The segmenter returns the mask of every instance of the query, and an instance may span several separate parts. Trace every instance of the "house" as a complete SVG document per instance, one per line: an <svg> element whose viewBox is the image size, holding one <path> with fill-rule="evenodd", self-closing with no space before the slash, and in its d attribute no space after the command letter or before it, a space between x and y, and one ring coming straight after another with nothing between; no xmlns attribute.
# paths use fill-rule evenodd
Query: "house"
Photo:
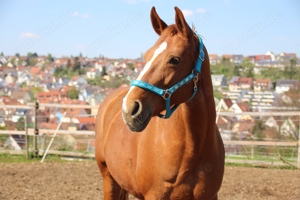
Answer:
<svg viewBox="0 0 300 200"><path fill-rule="evenodd" d="M41 72L41 68L39 67L33 66L32 68L31 66L29 73L35 77L39 75Z"/></svg>
<svg viewBox="0 0 300 200"><path fill-rule="evenodd" d="M209 54L208 57L209 55L209 60L211 65L215 65L221 62L220 61L220 60L217 54Z"/></svg>
<svg viewBox="0 0 300 200"><path fill-rule="evenodd" d="M232 128L233 134L234 132L236 136L239 140L250 139L252 134L251 131L255 123L253 120L238 120L233 126L233 130Z"/></svg>
<svg viewBox="0 0 300 200"><path fill-rule="evenodd" d="M273 116L271 116L266 120L265 125L270 128L273 128L277 131L279 131L280 126L278 122L277 121Z"/></svg>
<svg viewBox="0 0 300 200"><path fill-rule="evenodd" d="M23 104L31 102L31 101L33 98L33 93L31 91L27 91L17 90L18 91L14 91L11 95L11 99L16 99L19 103Z"/></svg>
<svg viewBox="0 0 300 200"><path fill-rule="evenodd" d="M229 111L235 112L235 113L250 112L251 110L247 103L240 102L238 103L232 103L234 104L230 107Z"/></svg>
<svg viewBox="0 0 300 200"><path fill-rule="evenodd" d="M270 51L265 54L266 55L270 56L270 60L273 61L277 60L276 59L276 57L274 53Z"/></svg>
<svg viewBox="0 0 300 200"><path fill-rule="evenodd" d="M32 80L32 76L28 71L24 70L25 71L18 71L17 83L20 84L26 83L24 84L29 85Z"/></svg>
<svg viewBox="0 0 300 200"><path fill-rule="evenodd" d="M218 75L216 74L212 74L211 76L213 87L223 87L227 85L227 81L226 76L222 74Z"/></svg>
<svg viewBox="0 0 300 200"><path fill-rule="evenodd" d="M225 116L217 116L217 121L216 123L219 130L221 132L225 130L231 130L235 120L234 118Z"/></svg>
<svg viewBox="0 0 300 200"><path fill-rule="evenodd" d="M60 100L66 97L67 97L67 91L53 90L52 91L46 92L38 92L37 95L37 100L41 103L56 103L60 102Z"/></svg>
<svg viewBox="0 0 300 200"><path fill-rule="evenodd" d="M238 84L238 82L240 78L239 76L236 76L232 77L232 78L229 83L229 90L232 91L237 91L239 87Z"/></svg>
<svg viewBox="0 0 300 200"><path fill-rule="evenodd" d="M70 80L68 84L70 86L75 86L76 88L80 88L87 84L88 83L87 80L80 76L76 76L71 79Z"/></svg>
<svg viewBox="0 0 300 200"><path fill-rule="evenodd" d="M254 87L254 91L258 92L263 91L270 91L272 88L273 87L271 79L258 79L254 82L253 89Z"/></svg>
<svg viewBox="0 0 300 200"><path fill-rule="evenodd" d="M223 54L222 56L222 60L226 60L225 59L231 62L233 62L233 61L232 57L233 59L232 55L228 54Z"/></svg>
<svg viewBox="0 0 300 200"><path fill-rule="evenodd" d="M242 90L251 90L253 86L253 78L247 78L241 77L238 82L238 84Z"/></svg>
<svg viewBox="0 0 300 200"><path fill-rule="evenodd" d="M244 59L243 55L239 54L233 54L231 60L232 58L232 62L237 65L241 65Z"/></svg>
<svg viewBox="0 0 300 200"><path fill-rule="evenodd" d="M280 134L286 137L294 139L298 139L299 137L299 117L297 116L298 117L294 117L293 119L290 117L284 121L280 128Z"/></svg>
<svg viewBox="0 0 300 200"><path fill-rule="evenodd" d="M296 53L285 53L283 52L279 54L279 60L284 62L288 62L292 59L298 58L297 57Z"/></svg>
<svg viewBox="0 0 300 200"><path fill-rule="evenodd" d="M95 131L95 127L96 121L95 117L80 117L79 119L78 117L79 125L79 129L82 130L86 130Z"/></svg>
<svg viewBox="0 0 300 200"><path fill-rule="evenodd" d="M18 121L21 117L25 117L27 114L29 110L25 109L16 109L15 113L13 113L12 118L12 122L18 122Z"/></svg>
<svg viewBox="0 0 300 200"><path fill-rule="evenodd" d="M8 61L7 60L5 57L6 56L0 56L0 66L1 68L3 64L7 64Z"/></svg>
<svg viewBox="0 0 300 200"><path fill-rule="evenodd" d="M25 137L22 135L10 135L8 139L5 141L4 146L5 148L9 147L9 149L18 150L22 150L23 147L24 149L25 143Z"/></svg>
<svg viewBox="0 0 300 200"><path fill-rule="evenodd" d="M286 92L293 88L293 89L297 89L298 86L299 88L299 80L295 80L289 79L291 80L278 80L276 83L275 91L279 94L282 93Z"/></svg>
<svg viewBox="0 0 300 200"><path fill-rule="evenodd" d="M255 64L256 67L265 68L272 67L280 69L283 69L284 67L283 63L281 61L277 60L259 60L261 61L257 61Z"/></svg>
<svg viewBox="0 0 300 200"><path fill-rule="evenodd" d="M88 70L87 68L86 75L88 79L95 79L96 77L100 77L101 74L99 70L95 68L89 68Z"/></svg>
<svg viewBox="0 0 300 200"><path fill-rule="evenodd" d="M229 83L229 89L230 91L247 90L251 90L253 86L253 78L247 78L236 76L232 78Z"/></svg>
<svg viewBox="0 0 300 200"><path fill-rule="evenodd" d="M247 103L241 102L237 103L232 103L234 104L230 107L229 111L236 113L237 113L236 117L238 120L243 119L252 119L252 117L251 116L242 114L244 112L250 112L251 110Z"/></svg>
<svg viewBox="0 0 300 200"><path fill-rule="evenodd" d="M82 101L86 101L93 95L102 90L101 89L101 88L97 86L93 86L87 85L85 86L79 90L79 95L78 99Z"/></svg>
<svg viewBox="0 0 300 200"><path fill-rule="evenodd" d="M233 104L230 98L224 98L220 100L216 107L216 110L227 111L228 111Z"/></svg>
<svg viewBox="0 0 300 200"><path fill-rule="evenodd" d="M17 78L10 73L6 75L5 80L5 81L7 85L12 84L14 84L17 80Z"/></svg>

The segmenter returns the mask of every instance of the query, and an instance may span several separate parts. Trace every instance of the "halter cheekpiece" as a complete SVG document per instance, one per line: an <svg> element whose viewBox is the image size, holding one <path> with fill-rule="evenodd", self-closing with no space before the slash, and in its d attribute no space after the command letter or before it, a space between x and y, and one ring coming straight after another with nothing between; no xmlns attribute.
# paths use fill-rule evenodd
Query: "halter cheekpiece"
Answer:
<svg viewBox="0 0 300 200"><path fill-rule="evenodd" d="M171 97L171 96L177 89L193 80L194 84L194 88L193 93L189 100L190 100L194 97L197 92L198 88L197 89L198 76L201 72L202 62L204 61L205 55L204 51L203 50L203 43L202 39L199 35L195 33L198 36L199 40L199 54L195 67L191 73L180 81L168 89L162 89L155 86L146 82L139 80L133 80L130 85L132 86L136 86L150 91L160 96L165 99L166 103L166 111L165 115L159 114L158 116L165 119L169 118L179 105L180 104L176 104L171 107L170 103Z"/></svg>

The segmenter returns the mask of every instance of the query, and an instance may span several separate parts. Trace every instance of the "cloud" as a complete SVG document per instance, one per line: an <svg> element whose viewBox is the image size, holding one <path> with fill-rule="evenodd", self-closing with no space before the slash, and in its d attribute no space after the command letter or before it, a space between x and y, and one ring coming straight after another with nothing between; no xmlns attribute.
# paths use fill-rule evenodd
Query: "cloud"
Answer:
<svg viewBox="0 0 300 200"><path fill-rule="evenodd" d="M141 2L148 2L151 0L122 0L125 2L129 4L135 4Z"/></svg>
<svg viewBox="0 0 300 200"><path fill-rule="evenodd" d="M195 13L193 11L189 10L182 10L183 13L185 17L188 17L193 15Z"/></svg>
<svg viewBox="0 0 300 200"><path fill-rule="evenodd" d="M285 41L289 39L288 38L283 36L279 36L281 37L275 37L275 40L281 41Z"/></svg>
<svg viewBox="0 0 300 200"><path fill-rule="evenodd" d="M74 17L78 16L79 13L76 11L72 13L73 18Z"/></svg>
<svg viewBox="0 0 300 200"><path fill-rule="evenodd" d="M202 8L198 8L197 11L198 13L202 13L206 12L206 9Z"/></svg>
<svg viewBox="0 0 300 200"><path fill-rule="evenodd" d="M230 0L223 0L223 2L225 5L229 5L230 4Z"/></svg>
<svg viewBox="0 0 300 200"><path fill-rule="evenodd" d="M86 13L82 15L82 18L86 19L91 17L90 16L88 13Z"/></svg>
<svg viewBox="0 0 300 200"><path fill-rule="evenodd" d="M22 38L37 38L40 36L38 35L30 32L27 32L23 33L19 36Z"/></svg>

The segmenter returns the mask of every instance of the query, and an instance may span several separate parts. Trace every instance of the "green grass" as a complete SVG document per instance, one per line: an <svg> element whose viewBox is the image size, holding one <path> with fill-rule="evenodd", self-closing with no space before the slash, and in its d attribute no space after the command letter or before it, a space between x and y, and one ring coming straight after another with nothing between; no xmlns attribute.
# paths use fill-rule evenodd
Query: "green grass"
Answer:
<svg viewBox="0 0 300 200"><path fill-rule="evenodd" d="M268 162L281 161L279 157L277 156L268 156L258 155L254 155L253 158L251 156L247 157L248 156L231 155L226 155L226 159L239 160L245 160L245 161L249 160L253 160L264 161ZM297 162L297 157L281 157L285 160L289 162Z"/></svg>
<svg viewBox="0 0 300 200"><path fill-rule="evenodd" d="M257 165L257 164L241 163L233 163L227 162L226 161L225 166L230 167L241 167L258 168L275 169L280 169L284 170L282 169L291 170L298 170L298 168L296 167L294 167L290 165L271 165L263 164Z"/></svg>
<svg viewBox="0 0 300 200"><path fill-rule="evenodd" d="M18 155L4 154L0 154L0 163L13 163L34 162L40 162L42 159L42 157L38 157L36 158L31 155L29 157L31 158L27 159L25 155ZM67 161L60 158L62 157L55 155L48 155L45 160L44 162L54 161L57 162L65 162Z"/></svg>

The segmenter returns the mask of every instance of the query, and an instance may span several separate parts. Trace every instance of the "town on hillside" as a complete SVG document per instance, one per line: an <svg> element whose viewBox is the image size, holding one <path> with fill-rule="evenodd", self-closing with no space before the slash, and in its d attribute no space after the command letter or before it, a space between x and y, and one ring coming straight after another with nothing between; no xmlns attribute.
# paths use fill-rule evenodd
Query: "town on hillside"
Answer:
<svg viewBox="0 0 300 200"><path fill-rule="evenodd" d="M24 117L30 120L34 114L32 109L5 107L1 105L25 105L36 101L40 104L49 104L86 105L99 106L107 94L123 84L129 84L141 71L145 65L145 61L141 58L135 59L113 59L102 56L90 58L81 55L77 56L55 58L50 54L41 56L36 53L29 53L25 56L17 54L8 56L1 53L0 58L0 128L4 130L24 130ZM235 113L250 112L300 111L300 60L295 53L281 53L276 55L270 51L265 54L244 56L240 55L225 55L209 54L212 81L214 88L216 110L220 112L231 112ZM236 139L241 140L262 137L272 139L286 138L296 140L299 136L299 116L291 116L284 119L280 116L258 117L237 115L233 117L220 115L217 122L219 129L223 135L223 139ZM95 131L95 111L84 108L67 108L41 107L38 111L38 128L49 129L55 129L60 121L64 120L60 129L71 130L86 130ZM255 133L256 127L262 127L263 131L259 136ZM62 119L62 115L65 111L68 118ZM0 147L4 142L0 140Z"/></svg>

